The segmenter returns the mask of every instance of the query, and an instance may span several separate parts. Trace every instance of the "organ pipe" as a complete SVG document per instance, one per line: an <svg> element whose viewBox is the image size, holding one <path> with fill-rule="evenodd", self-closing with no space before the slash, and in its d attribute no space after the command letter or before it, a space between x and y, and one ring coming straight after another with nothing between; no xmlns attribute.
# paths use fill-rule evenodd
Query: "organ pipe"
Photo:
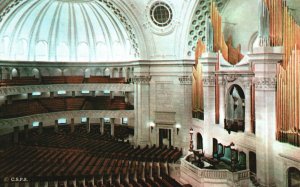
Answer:
<svg viewBox="0 0 300 187"><path fill-rule="evenodd" d="M300 44L300 28L291 15L286 4L286 0L265 0L265 3L268 8L270 24L270 46L283 46L283 52L284 54L282 63L278 66L277 77L276 107L276 136L277 140L295 145L300 147L300 74L300 54L299 50Z"/></svg>

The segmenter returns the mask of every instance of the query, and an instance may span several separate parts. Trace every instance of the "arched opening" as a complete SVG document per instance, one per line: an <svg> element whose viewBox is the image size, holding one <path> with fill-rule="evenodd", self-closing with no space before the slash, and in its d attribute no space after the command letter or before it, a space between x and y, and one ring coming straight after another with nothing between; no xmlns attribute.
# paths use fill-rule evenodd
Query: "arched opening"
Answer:
<svg viewBox="0 0 300 187"><path fill-rule="evenodd" d="M294 167L292 167L288 169L288 187L299 187L300 185L300 170Z"/></svg>
<svg viewBox="0 0 300 187"><path fill-rule="evenodd" d="M201 133L198 132L197 135L197 149L203 149L203 139Z"/></svg>
<svg viewBox="0 0 300 187"><path fill-rule="evenodd" d="M38 69L36 68L35 67L32 71L32 76L34 76L36 78L40 78L40 73Z"/></svg>
<svg viewBox="0 0 300 187"><path fill-rule="evenodd" d="M225 126L225 128L230 134L230 131L238 132L239 131L244 131L245 129L245 95L242 89L239 85L234 84L229 88L226 100L225 109L226 107L226 114L224 122Z"/></svg>
<svg viewBox="0 0 300 187"><path fill-rule="evenodd" d="M111 73L109 68L105 68L104 72L104 76L110 76Z"/></svg>
<svg viewBox="0 0 300 187"><path fill-rule="evenodd" d="M91 70L90 69L86 69L84 73L84 77L87 78L89 78L91 75Z"/></svg>
<svg viewBox="0 0 300 187"><path fill-rule="evenodd" d="M12 68L11 75L12 78L19 77L20 76L19 72L15 67L13 70Z"/></svg>

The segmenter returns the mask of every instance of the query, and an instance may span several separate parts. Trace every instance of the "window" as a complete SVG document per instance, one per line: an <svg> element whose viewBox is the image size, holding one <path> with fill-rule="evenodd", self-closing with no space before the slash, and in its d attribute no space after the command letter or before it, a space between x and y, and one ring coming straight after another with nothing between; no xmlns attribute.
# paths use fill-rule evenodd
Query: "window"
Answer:
<svg viewBox="0 0 300 187"><path fill-rule="evenodd" d="M58 124L66 124L67 122L66 118L62 118L58 119Z"/></svg>
<svg viewBox="0 0 300 187"><path fill-rule="evenodd" d="M110 118L104 118L104 122L107 123L111 122L110 121Z"/></svg>
<svg viewBox="0 0 300 187"><path fill-rule="evenodd" d="M84 94L89 94L91 92L88 90L82 90L81 93Z"/></svg>
<svg viewBox="0 0 300 187"><path fill-rule="evenodd" d="M34 127L38 127L40 122L36 121L32 123L33 128Z"/></svg>
<svg viewBox="0 0 300 187"><path fill-rule="evenodd" d="M106 94L110 94L110 90L104 90L103 93Z"/></svg>
<svg viewBox="0 0 300 187"><path fill-rule="evenodd" d="M150 13L151 19L157 26L162 27L166 26L171 22L172 18L173 17L171 8L166 3L159 1L152 5L151 10L150 8Z"/></svg>
<svg viewBox="0 0 300 187"><path fill-rule="evenodd" d="M81 119L81 123L86 123L87 121L87 117L82 117Z"/></svg>
<svg viewBox="0 0 300 187"><path fill-rule="evenodd" d="M32 92L32 96L40 96L41 94L41 92Z"/></svg>
<svg viewBox="0 0 300 187"><path fill-rule="evenodd" d="M122 124L128 124L128 118L122 118Z"/></svg>
<svg viewBox="0 0 300 187"><path fill-rule="evenodd" d="M66 91L65 90L61 90L57 92L58 95L62 95L66 94Z"/></svg>

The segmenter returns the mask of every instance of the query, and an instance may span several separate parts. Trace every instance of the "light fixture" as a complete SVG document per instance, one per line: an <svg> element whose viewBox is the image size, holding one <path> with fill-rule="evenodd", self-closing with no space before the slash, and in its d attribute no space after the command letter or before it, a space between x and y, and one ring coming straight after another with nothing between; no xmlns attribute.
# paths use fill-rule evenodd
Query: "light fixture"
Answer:
<svg viewBox="0 0 300 187"><path fill-rule="evenodd" d="M152 133L154 126L155 128L155 123L154 122L150 122L150 124L149 124L151 129L151 133Z"/></svg>
<svg viewBox="0 0 300 187"><path fill-rule="evenodd" d="M178 122L175 126L177 131L177 136L179 132L179 131L181 127L181 126Z"/></svg>
<svg viewBox="0 0 300 187"><path fill-rule="evenodd" d="M189 151L193 151L193 141L192 137L194 132L193 128L190 128L190 132L189 130L190 136L190 147Z"/></svg>

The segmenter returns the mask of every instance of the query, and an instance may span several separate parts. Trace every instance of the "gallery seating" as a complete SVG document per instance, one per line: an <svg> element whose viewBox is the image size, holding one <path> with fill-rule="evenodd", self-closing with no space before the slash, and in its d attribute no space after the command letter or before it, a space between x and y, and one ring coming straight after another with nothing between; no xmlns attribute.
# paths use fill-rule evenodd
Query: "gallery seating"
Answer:
<svg viewBox="0 0 300 187"><path fill-rule="evenodd" d="M43 98L39 98L20 100L15 100L10 104L4 103L0 108L0 117L5 118L21 117L29 115L45 113L62 111L79 110L128 110L133 109L133 106L125 102L124 97L116 97L112 99L108 96L101 96L93 97L88 96L84 97L65 97Z"/></svg>

